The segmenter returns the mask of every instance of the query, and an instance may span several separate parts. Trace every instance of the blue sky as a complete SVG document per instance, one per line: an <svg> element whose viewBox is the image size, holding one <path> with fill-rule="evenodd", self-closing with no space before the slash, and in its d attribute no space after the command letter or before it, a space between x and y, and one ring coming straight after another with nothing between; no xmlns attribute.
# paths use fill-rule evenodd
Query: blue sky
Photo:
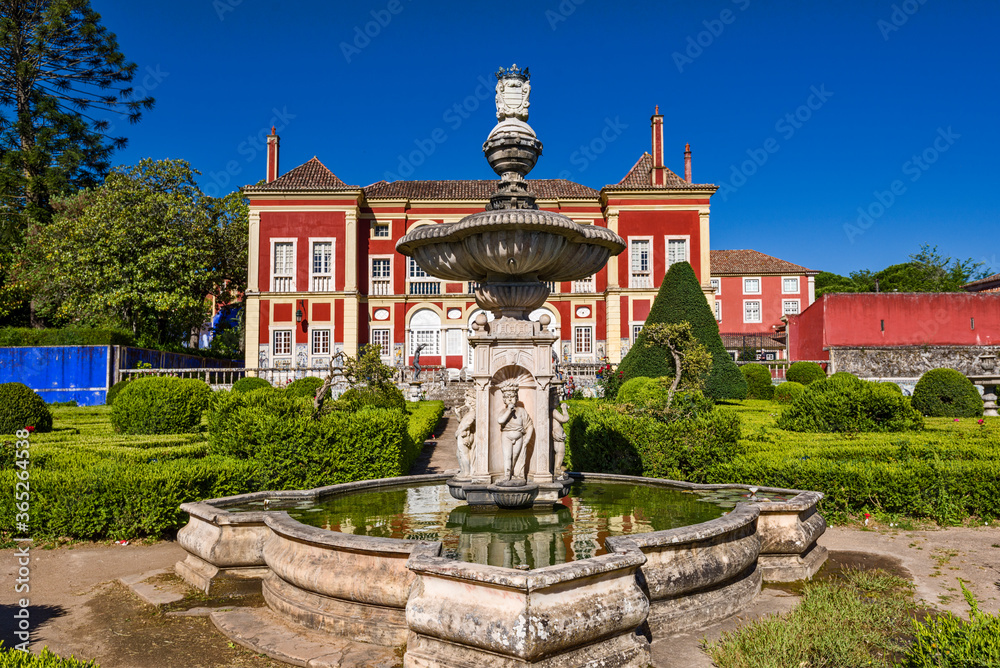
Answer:
<svg viewBox="0 0 1000 668"><path fill-rule="evenodd" d="M279 2L275 0L175 0L168 3L92 0L126 55L140 66L135 82L158 100L139 125L118 124L131 142L114 160L129 165L145 157L185 159L202 172L201 187L216 195L264 177L264 158L254 137L274 124L280 128L282 172L316 156L348 183L365 185L381 179L495 178L480 150L493 124L492 74L500 65L529 65L532 75L531 123L545 147L532 178L566 177L595 188L619 181L650 143L649 118L656 103L664 116L667 165L683 174L683 144L692 144L694 180L724 187L712 198L712 248L751 248L813 268L843 273L901 262L927 242L947 255L974 258L999 272L997 178L1000 52L995 41L1000 2L925 0L814 2L727 0L682 3L580 0L509 3L364 0L353 2Z"/></svg>

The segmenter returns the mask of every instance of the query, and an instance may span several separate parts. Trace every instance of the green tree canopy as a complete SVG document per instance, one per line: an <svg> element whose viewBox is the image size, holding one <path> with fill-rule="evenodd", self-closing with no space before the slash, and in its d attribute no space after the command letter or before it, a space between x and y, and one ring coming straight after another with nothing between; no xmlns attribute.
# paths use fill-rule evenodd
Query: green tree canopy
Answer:
<svg viewBox="0 0 1000 668"><path fill-rule="evenodd" d="M619 366L624 381L634 377L644 376L655 378L674 375L672 356L664 347L647 345L647 326L657 324L677 324L688 321L695 339L707 348L712 358L711 368L706 379L704 389L705 395L717 400L728 399L742 399L746 397L747 385L743 376L723 345L715 318L690 264L685 261L672 264L663 281L643 328L634 344Z"/></svg>
<svg viewBox="0 0 1000 668"><path fill-rule="evenodd" d="M849 278L828 272L820 272L816 278L816 296L828 293L843 292L960 292L963 285L984 276L988 273L982 263L970 259L962 260L942 256L935 247L924 243L918 253L911 255L909 262L892 265L880 271L863 270L851 272Z"/></svg>
<svg viewBox="0 0 1000 668"><path fill-rule="evenodd" d="M220 199L205 195L194 182L195 171L185 161L145 159L137 166L115 169L98 188L59 202L58 213L51 224L34 231L29 237L19 275L37 298L38 309L47 317L63 323L108 324L126 327L142 345L180 344L186 334L199 328L207 318L207 298L214 295L221 303L229 303L245 290L247 269L248 204L239 192Z"/></svg>

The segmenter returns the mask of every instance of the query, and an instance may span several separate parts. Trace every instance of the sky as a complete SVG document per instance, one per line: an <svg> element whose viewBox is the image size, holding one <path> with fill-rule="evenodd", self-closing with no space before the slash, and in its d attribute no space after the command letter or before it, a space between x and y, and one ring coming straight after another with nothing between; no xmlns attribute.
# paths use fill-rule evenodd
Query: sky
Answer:
<svg viewBox="0 0 1000 668"><path fill-rule="evenodd" d="M562 0L499 3L381 0L283 2L275 0L91 0L128 59L138 64L134 86L157 100L139 124L115 123L130 143L113 157L116 164L131 165L146 157L184 159L201 172L200 186L216 196L264 178L263 137L274 124L281 138L282 173L316 156L343 181L362 186L381 180L495 178L480 149L495 121L493 72L514 63L531 70L531 124L545 148L530 178L568 178L596 189L620 181L650 144L650 117L656 104L664 118L667 166L683 176L683 145L692 144L694 181L721 187L711 200L711 248L751 248L810 268L843 273L904 262L925 243L947 256L971 258L1000 273L998 178L1000 50L996 40L1000 2L961 0L778 1L740 0L661 2Z"/></svg>

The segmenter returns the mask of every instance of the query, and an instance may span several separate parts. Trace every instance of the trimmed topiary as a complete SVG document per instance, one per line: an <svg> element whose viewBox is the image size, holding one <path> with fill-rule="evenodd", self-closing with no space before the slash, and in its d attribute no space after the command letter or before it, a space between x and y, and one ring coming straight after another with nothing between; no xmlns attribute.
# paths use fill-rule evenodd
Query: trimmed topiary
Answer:
<svg viewBox="0 0 1000 668"><path fill-rule="evenodd" d="M396 387L391 384L380 388L371 386L365 386L349 389L345 392L334 402L332 407L336 410L342 410L357 411L364 407L395 409L405 410L407 404L403 393Z"/></svg>
<svg viewBox="0 0 1000 668"><path fill-rule="evenodd" d="M911 406L908 398L882 387L878 383L860 380L850 374L813 382L781 414L776 423L779 428L799 432L890 432L922 430L924 426L923 416Z"/></svg>
<svg viewBox="0 0 1000 668"><path fill-rule="evenodd" d="M111 413L111 423L116 432L130 434L164 434L196 431L201 421L202 413L208 406L212 393L210 387L201 380L179 378L167 376L137 378L129 383L116 397Z"/></svg>
<svg viewBox="0 0 1000 668"><path fill-rule="evenodd" d="M747 383L748 387L747 398L752 399L771 400L774 395L774 386L772 382L770 370L766 366L754 363L741 365L740 369Z"/></svg>
<svg viewBox="0 0 1000 668"><path fill-rule="evenodd" d="M645 377L635 377L623 383L618 392L617 403L627 403L639 406L656 406L665 404L668 396L668 389L661 379Z"/></svg>
<svg viewBox="0 0 1000 668"><path fill-rule="evenodd" d="M694 338L706 347L712 356L712 365L705 382L704 395L715 400L732 399L745 399L747 392L747 383L723 345L717 323L691 265L685 261L672 264L666 274L646 319L645 324L690 322ZM619 366L624 381L637 377L657 378L674 375L672 358L667 350L646 344L645 329L643 329L632 347Z"/></svg>
<svg viewBox="0 0 1000 668"><path fill-rule="evenodd" d="M832 378L843 377L848 377L857 378L856 375L849 372L839 371L828 377Z"/></svg>
<svg viewBox="0 0 1000 668"><path fill-rule="evenodd" d="M51 411L39 395L29 387L18 382L0 384L0 434L12 434L29 426L33 427L35 432L51 432L53 423Z"/></svg>
<svg viewBox="0 0 1000 668"><path fill-rule="evenodd" d="M896 383L889 381L882 381L877 383L878 385L896 393L903 395L902 388Z"/></svg>
<svg viewBox="0 0 1000 668"><path fill-rule="evenodd" d="M132 379L127 378L120 381L111 386L106 394L106 400L105 404L112 407L117 396Z"/></svg>
<svg viewBox="0 0 1000 668"><path fill-rule="evenodd" d="M787 381L776 386L774 390L773 400L779 403L791 403L801 395L805 388L802 384L794 381Z"/></svg>
<svg viewBox="0 0 1000 668"><path fill-rule="evenodd" d="M804 385L808 385L815 381L825 379L827 374L817 362L799 361L790 365L786 373L786 379Z"/></svg>
<svg viewBox="0 0 1000 668"><path fill-rule="evenodd" d="M263 388L272 388L271 384L265 379L257 377L244 377L234 382L232 386L231 391L235 393L241 393Z"/></svg>
<svg viewBox="0 0 1000 668"><path fill-rule="evenodd" d="M983 401L974 384L959 371L948 368L940 368L928 371L921 376L914 389L912 399L912 406L928 417L977 417L983 415Z"/></svg>
<svg viewBox="0 0 1000 668"><path fill-rule="evenodd" d="M323 384L323 379L316 377L309 376L297 380L291 383L285 388L287 393L289 393L293 396L300 397L314 398L318 390Z"/></svg>

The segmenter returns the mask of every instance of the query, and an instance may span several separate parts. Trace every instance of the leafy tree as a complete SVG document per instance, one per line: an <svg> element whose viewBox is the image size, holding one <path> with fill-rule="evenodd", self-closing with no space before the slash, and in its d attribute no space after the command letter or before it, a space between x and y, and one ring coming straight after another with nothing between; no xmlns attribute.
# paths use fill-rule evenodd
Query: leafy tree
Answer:
<svg viewBox="0 0 1000 668"><path fill-rule="evenodd" d="M707 348L712 358L711 368L705 382L705 395L716 400L746 398L747 384L735 363L726 351L719 334L718 325L690 264L684 261L672 264L664 279L648 316L635 344L619 365L624 381L640 376L656 378L675 375L672 357L667 350L659 346L646 346L648 326L660 323L689 323L694 337Z"/></svg>
<svg viewBox="0 0 1000 668"><path fill-rule="evenodd" d="M970 259L962 260L942 256L935 247L924 243L918 253L912 254L909 262L892 265L880 271L863 270L851 272L850 278L822 271L816 278L816 288L817 296L828 293L840 292L960 292L964 284L983 277L988 273L982 263Z"/></svg>
<svg viewBox="0 0 1000 668"><path fill-rule="evenodd" d="M232 301L245 290L247 253L248 205L239 192L220 199L204 195L194 182L195 171L185 161L144 159L138 166L116 168L100 187L60 204L59 213L50 224L30 234L19 276L38 299L39 307L47 317L66 322L121 325L133 332L139 344L147 345L177 344L203 324L208 314L207 298L212 295L223 305Z"/></svg>
<svg viewBox="0 0 1000 668"><path fill-rule="evenodd" d="M668 392L666 404L668 409L678 388L699 390L703 387L706 376L712 365L712 357L707 348L695 338L689 321L678 323L657 323L649 326L646 345L659 347L668 350L672 358L674 373Z"/></svg>

